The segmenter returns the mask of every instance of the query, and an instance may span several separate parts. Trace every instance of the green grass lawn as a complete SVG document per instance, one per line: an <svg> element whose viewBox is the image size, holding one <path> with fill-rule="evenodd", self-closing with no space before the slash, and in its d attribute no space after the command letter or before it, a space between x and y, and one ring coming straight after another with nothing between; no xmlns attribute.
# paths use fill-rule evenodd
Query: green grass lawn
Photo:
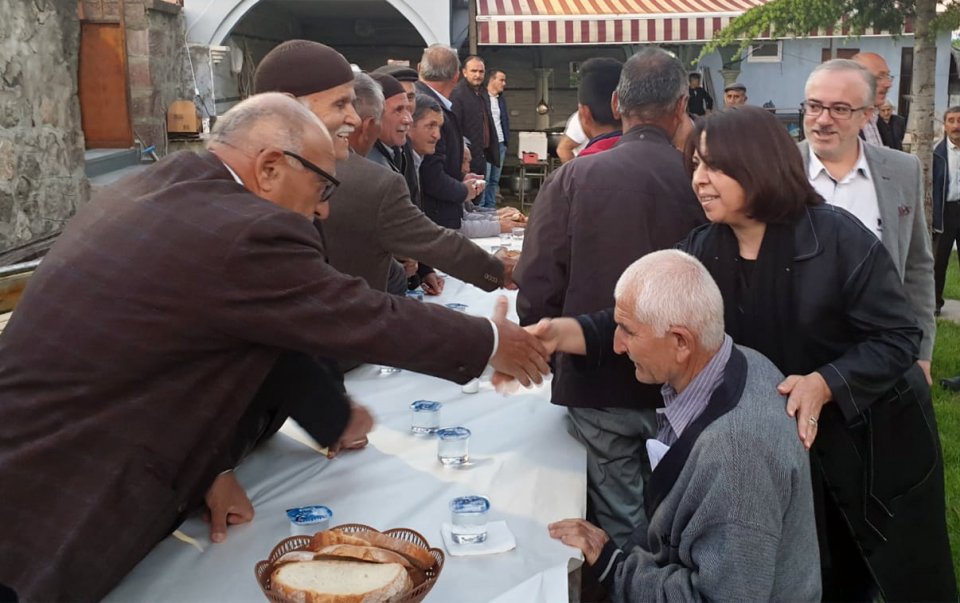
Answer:
<svg viewBox="0 0 960 603"><path fill-rule="evenodd" d="M937 342L934 353L933 366L934 385L933 390L933 400L939 428L944 456L947 514L955 571L960 576L960 394L943 390L938 383L940 378L960 375L960 325L947 320L938 320Z"/></svg>
<svg viewBox="0 0 960 603"><path fill-rule="evenodd" d="M944 456L947 514L955 571L960 577L960 394L943 390L939 385L939 379L960 374L960 324L945 320L938 320L937 342L934 351L932 371L934 379L933 400L937 416ZM944 294L945 298L960 299L960 273L956 261L952 259L949 267Z"/></svg>

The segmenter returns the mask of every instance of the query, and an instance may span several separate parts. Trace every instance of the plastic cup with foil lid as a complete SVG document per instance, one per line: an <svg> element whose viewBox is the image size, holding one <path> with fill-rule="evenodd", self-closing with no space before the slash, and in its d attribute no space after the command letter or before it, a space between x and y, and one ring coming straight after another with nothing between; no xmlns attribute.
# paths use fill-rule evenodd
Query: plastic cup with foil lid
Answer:
<svg viewBox="0 0 960 603"><path fill-rule="evenodd" d="M445 306L450 309L456 311L461 312L465 312L467 308L467 304L459 303L446 303Z"/></svg>
<svg viewBox="0 0 960 603"><path fill-rule="evenodd" d="M410 404L411 414L411 425L410 430L414 435L423 436L431 436L439 429L440 423L440 413L442 406L440 402L425 400L417 400Z"/></svg>
<svg viewBox="0 0 960 603"><path fill-rule="evenodd" d="M472 544L485 542L487 535L487 526L490 503L488 498L481 496L472 495L454 498L450 501L449 506L451 513L451 534L454 541L459 544Z"/></svg>
<svg viewBox="0 0 960 603"><path fill-rule="evenodd" d="M466 464L469 460L468 447L469 439L471 435L471 431L464 427L451 427L437 430L436 434L438 438L438 459L445 466L458 466Z"/></svg>
<svg viewBox="0 0 960 603"><path fill-rule="evenodd" d="M286 512L291 525L291 535L311 535L328 529L333 513L331 509L323 505L309 505L311 506L298 507L287 509Z"/></svg>

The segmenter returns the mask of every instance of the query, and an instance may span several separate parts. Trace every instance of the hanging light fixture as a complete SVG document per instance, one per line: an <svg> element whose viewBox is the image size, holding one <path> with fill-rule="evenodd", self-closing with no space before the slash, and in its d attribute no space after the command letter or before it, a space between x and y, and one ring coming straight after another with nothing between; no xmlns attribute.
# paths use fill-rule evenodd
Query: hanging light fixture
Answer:
<svg viewBox="0 0 960 603"><path fill-rule="evenodd" d="M535 109L538 115L546 115L550 111L550 107L544 99L545 98L541 98Z"/></svg>

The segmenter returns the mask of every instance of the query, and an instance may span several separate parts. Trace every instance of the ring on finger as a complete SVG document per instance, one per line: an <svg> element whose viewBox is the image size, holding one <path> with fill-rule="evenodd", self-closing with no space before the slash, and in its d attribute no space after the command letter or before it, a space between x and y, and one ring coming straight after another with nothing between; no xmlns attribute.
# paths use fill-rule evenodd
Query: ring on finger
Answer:
<svg viewBox="0 0 960 603"><path fill-rule="evenodd" d="M808 420L811 425L816 426L818 425L818 420L814 417L809 417Z"/></svg>

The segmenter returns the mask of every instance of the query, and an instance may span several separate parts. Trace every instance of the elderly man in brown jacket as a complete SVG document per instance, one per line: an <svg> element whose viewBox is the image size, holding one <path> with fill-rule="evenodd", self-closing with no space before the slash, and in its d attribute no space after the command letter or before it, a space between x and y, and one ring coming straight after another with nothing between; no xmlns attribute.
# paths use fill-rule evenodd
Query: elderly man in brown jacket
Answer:
<svg viewBox="0 0 960 603"><path fill-rule="evenodd" d="M140 175L118 182L80 210L39 268L0 339L0 482L4 488L0 501L0 583L24 600L93 600L101 598L196 506L220 504L210 498L230 468L240 422L282 351L335 358L345 354L462 382L478 375L488 362L525 376L547 368L536 360L540 349L498 314L493 322L371 291L362 280L339 274L326 263L312 218L326 216L328 196L336 186L331 136L315 116L290 98L272 93L245 100L219 120L207 153L176 153Z"/></svg>
<svg viewBox="0 0 960 603"><path fill-rule="evenodd" d="M605 152L566 163L549 178L537 197L515 276L519 289L517 308L522 324L532 324L545 317L574 316L612 307L614 286L621 273L637 258L656 250L674 246L706 218L695 197L680 154L670 141L686 116L687 77L681 62L661 50L645 50L631 57L623 67L613 98L614 111L622 120L624 134L616 146ZM636 527L647 525L643 507L643 477L650 474L643 440L657 435L655 409L663 404L658 385L638 384L630 360L621 356L599 366L584 366L566 353L554 357L555 378L552 383L552 403L567 406L575 431L588 450L588 494L600 526L621 546Z"/></svg>

